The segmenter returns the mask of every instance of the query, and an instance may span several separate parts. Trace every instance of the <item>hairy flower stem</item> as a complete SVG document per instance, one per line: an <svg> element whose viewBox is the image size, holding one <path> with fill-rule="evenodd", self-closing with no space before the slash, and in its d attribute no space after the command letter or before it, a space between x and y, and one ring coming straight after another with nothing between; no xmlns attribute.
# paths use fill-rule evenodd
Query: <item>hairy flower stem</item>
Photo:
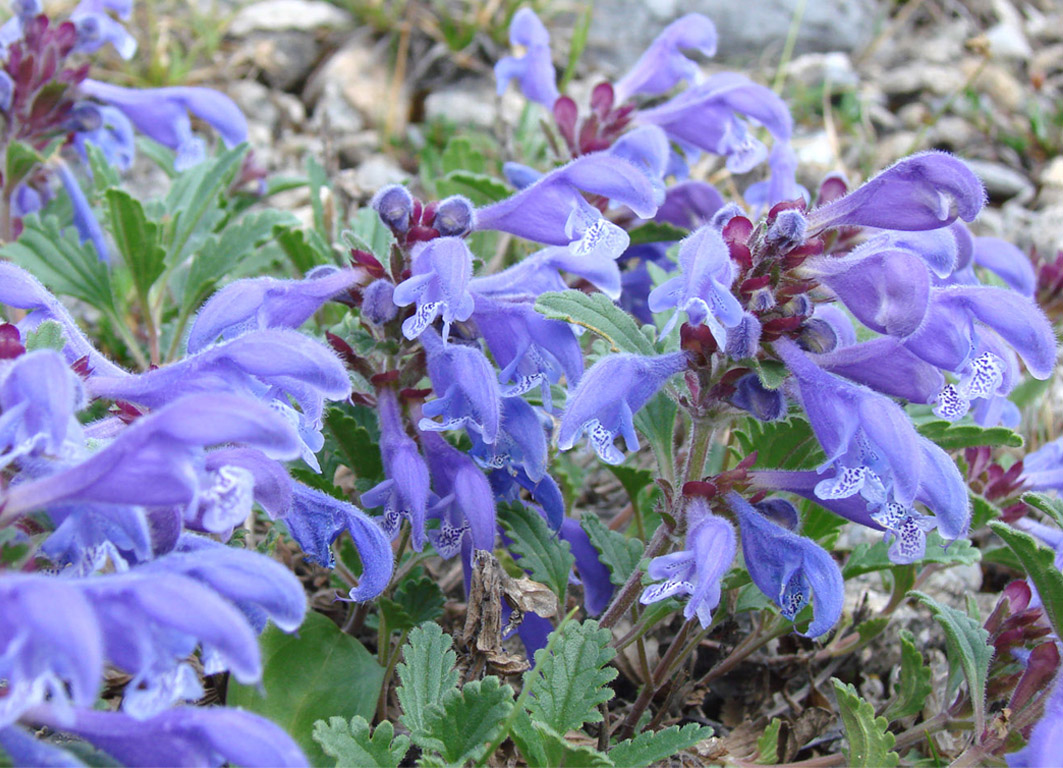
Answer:
<svg viewBox="0 0 1063 768"><path fill-rule="evenodd" d="M377 722L387 719L387 699L392 677L399 658L401 655L399 651L404 645L408 637L409 630L403 630L393 652L389 653L377 708ZM390 637L384 640L389 643ZM384 623L383 616L380 623Z"/></svg>

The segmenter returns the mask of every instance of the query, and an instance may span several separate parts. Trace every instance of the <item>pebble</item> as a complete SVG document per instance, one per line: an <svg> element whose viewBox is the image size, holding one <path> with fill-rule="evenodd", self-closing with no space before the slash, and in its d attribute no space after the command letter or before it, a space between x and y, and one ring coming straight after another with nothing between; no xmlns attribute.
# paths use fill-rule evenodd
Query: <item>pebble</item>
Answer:
<svg viewBox="0 0 1063 768"><path fill-rule="evenodd" d="M1002 200L1016 197L1023 201L1032 199L1035 189L1025 174L1010 167L999 163L984 160L966 159L967 164L982 181L991 199Z"/></svg>
<svg viewBox="0 0 1063 768"><path fill-rule="evenodd" d="M809 87L817 86L828 81L832 84L834 91L849 88L855 88L859 83L859 77L853 67L849 56L845 52L836 51L827 53L810 53L794 58L787 67L786 71L788 77Z"/></svg>
<svg viewBox="0 0 1063 768"><path fill-rule="evenodd" d="M356 169L354 183L363 194L368 196L373 194L380 188L389 184L406 182L410 175L391 159L383 155L376 155L367 159Z"/></svg>
<svg viewBox="0 0 1063 768"><path fill-rule="evenodd" d="M349 28L353 26L353 19L350 14L332 3L321 0L265 0L245 6L236 16L228 29L229 34L238 37L244 37L255 32L268 32L291 31L311 32Z"/></svg>

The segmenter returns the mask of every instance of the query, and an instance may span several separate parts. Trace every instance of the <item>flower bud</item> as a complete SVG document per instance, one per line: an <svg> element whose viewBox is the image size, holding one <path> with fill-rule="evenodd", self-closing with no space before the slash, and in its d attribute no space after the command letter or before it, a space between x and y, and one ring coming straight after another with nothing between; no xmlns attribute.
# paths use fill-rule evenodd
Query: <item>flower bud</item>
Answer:
<svg viewBox="0 0 1063 768"><path fill-rule="evenodd" d="M762 330L759 320L750 313L745 313L739 323L734 327L728 330L726 347L725 351L732 359L739 360L755 357L758 349Z"/></svg>
<svg viewBox="0 0 1063 768"><path fill-rule="evenodd" d="M737 382L735 392L731 400L734 405L748 412L761 421L774 421L785 417L787 412L787 404L784 395L778 390L771 390L764 387L756 373L749 373Z"/></svg>
<svg viewBox="0 0 1063 768"><path fill-rule="evenodd" d="M395 184L381 188L371 200L371 207L376 210L382 221L397 234L403 234L409 229L411 217L414 205L414 199L407 189L401 185Z"/></svg>
<svg viewBox="0 0 1063 768"><path fill-rule="evenodd" d="M388 280L378 279L365 288L363 293L362 310L362 317L375 325L382 325L394 319L397 313L397 308L393 300L394 287Z"/></svg>
<svg viewBox="0 0 1063 768"><path fill-rule="evenodd" d="M468 199L458 194L447 198L439 202L436 211L433 227L439 232L440 236L447 237L451 236L460 237L469 233L473 227L474 217L474 207Z"/></svg>
<svg viewBox="0 0 1063 768"><path fill-rule="evenodd" d="M839 345L839 337L833 325L824 319L812 318L805 322L797 339L798 345L806 351L820 354L832 351Z"/></svg>
<svg viewBox="0 0 1063 768"><path fill-rule="evenodd" d="M791 209L780 212L771 224L767 232L765 240L769 246L783 252L788 251L804 242L807 230L807 219L800 210Z"/></svg>

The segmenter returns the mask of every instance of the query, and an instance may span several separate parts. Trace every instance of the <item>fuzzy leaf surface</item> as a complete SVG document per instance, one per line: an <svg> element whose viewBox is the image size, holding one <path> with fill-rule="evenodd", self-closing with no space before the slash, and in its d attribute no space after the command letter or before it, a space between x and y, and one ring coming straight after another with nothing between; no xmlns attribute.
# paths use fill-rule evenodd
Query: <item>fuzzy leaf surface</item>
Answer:
<svg viewBox="0 0 1063 768"><path fill-rule="evenodd" d="M858 768L881 768L885 766L896 766L900 760L898 754L892 750L895 743L895 736L887 730L889 724L885 717L875 717L873 706L859 696L853 685L843 683L836 678L832 678L838 704L839 712L845 728L849 746L846 754L848 765Z"/></svg>

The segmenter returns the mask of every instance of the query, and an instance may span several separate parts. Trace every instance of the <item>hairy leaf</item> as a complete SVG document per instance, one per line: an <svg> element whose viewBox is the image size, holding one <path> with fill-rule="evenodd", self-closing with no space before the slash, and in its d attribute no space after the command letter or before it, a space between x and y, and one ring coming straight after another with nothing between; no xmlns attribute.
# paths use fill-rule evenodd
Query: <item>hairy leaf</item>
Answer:
<svg viewBox="0 0 1063 768"><path fill-rule="evenodd" d="M340 449L347 464L357 477L375 481L382 478L384 472L379 447L365 427L358 424L354 418L333 407L325 414L325 423Z"/></svg>
<svg viewBox="0 0 1063 768"><path fill-rule="evenodd" d="M348 718L359 715L367 719L373 716L385 672L370 653L354 638L344 633L324 615L310 611L297 634L287 635L271 625L260 637L263 660L262 684L267 694L263 697L255 685L241 685L230 679L227 702L264 715L288 731L303 749L312 764L327 762L324 753L312 736L315 722L330 716Z"/></svg>
<svg viewBox="0 0 1063 768"><path fill-rule="evenodd" d="M910 594L930 609L932 614L945 631L948 659L952 673L959 669L967 681L974 712L976 731L980 733L986 723L984 713L988 670L994 650L988 643L988 633L980 623L961 611L941 604L922 592L914 591Z"/></svg>
<svg viewBox="0 0 1063 768"><path fill-rule="evenodd" d="M923 710L927 697L933 692L931 669L924 664L923 658L916 646L914 636L908 631L902 629L899 633L901 644L901 669L894 688L893 699L883 715L891 721L916 714Z"/></svg>
<svg viewBox="0 0 1063 768"><path fill-rule="evenodd" d="M460 764L468 759L478 757L485 746L496 737L514 704L512 687L501 684L497 677L490 676L484 679L470 682L460 689L452 688L444 693L439 703L431 704L425 712L425 729L420 739L415 735L413 740L425 749L437 752L450 764Z"/></svg>
<svg viewBox="0 0 1063 768"><path fill-rule="evenodd" d="M606 665L615 655L615 650L609 647L610 632L599 627L597 621L589 620L583 623L567 622L559 629L560 635L554 639L550 648L537 651L535 655L536 666L525 675L525 685L530 686L529 710L534 720L544 723L561 734L579 728L586 722L600 722L602 718L598 705L611 699L614 694L607 684L617 676L617 670Z"/></svg>
<svg viewBox="0 0 1063 768"><path fill-rule="evenodd" d="M918 432L948 451L977 446L994 446L1021 447L1023 443L1022 436L1006 427L994 427L986 428L973 424L957 424L944 420L934 420L917 425Z"/></svg>
<svg viewBox="0 0 1063 768"><path fill-rule="evenodd" d="M981 552L965 539L960 539L950 542L945 541L935 529L927 537L926 553L920 564L936 563L946 565L967 565L981 561ZM884 540L872 544L860 543L855 546L843 570L843 577L847 579L870 572L885 570L897 566L888 557L888 545Z"/></svg>
<svg viewBox="0 0 1063 768"><path fill-rule="evenodd" d="M689 234L688 230L663 221L650 221L629 231L630 242L631 246L649 243L668 242L673 242L681 240Z"/></svg>
<svg viewBox="0 0 1063 768"><path fill-rule="evenodd" d="M712 728L691 723L683 726L672 726L656 732L645 731L632 738L619 743L609 751L608 755L616 765L634 768L643 768L675 756L681 750L686 749L711 736L713 732Z"/></svg>
<svg viewBox="0 0 1063 768"><path fill-rule="evenodd" d="M567 586L570 571L574 563L569 544L551 530L542 516L521 504L517 503L499 506L500 520L508 537L512 540L511 551L520 556L519 565L530 572L532 578L546 585L561 598Z"/></svg>
<svg viewBox="0 0 1063 768"><path fill-rule="evenodd" d="M340 717L333 716L327 721L319 720L314 723L313 738L329 756L336 758L336 766L356 766L368 768L398 768L410 745L410 738L405 735L395 736L393 725L388 721L382 721L370 735L370 726L367 720L357 715L348 722Z"/></svg>
<svg viewBox="0 0 1063 768"><path fill-rule="evenodd" d="M26 334L25 347L27 351L33 351L39 349L52 349L56 351L62 351L66 344L66 340L62 325L55 320L46 320L35 329Z"/></svg>
<svg viewBox="0 0 1063 768"><path fill-rule="evenodd" d="M427 712L430 706L438 703L445 693L456 689L459 677L455 668L456 654L451 648L453 638L444 634L439 625L433 622L426 622L410 632L407 643L403 648L403 661L396 669L400 684L396 692L402 711L401 721L410 732L415 742L425 737Z"/></svg>
<svg viewBox="0 0 1063 768"><path fill-rule="evenodd" d="M885 766L896 766L900 760L898 754L892 750L895 743L895 736L887 730L889 724L885 717L875 717L873 706L861 698L853 686L832 678L835 690L840 714L846 731L849 747L846 753L848 765L858 768L881 768Z"/></svg>
<svg viewBox="0 0 1063 768"><path fill-rule="evenodd" d="M761 422L753 418L748 418L739 430L734 431L743 456L757 450L756 469L783 469L788 470L811 469L821 465L825 457L808 422L802 418L794 416L786 420L771 422Z"/></svg>
<svg viewBox="0 0 1063 768"><path fill-rule="evenodd" d="M530 768L611 768L615 764L610 757L589 746L573 744L548 726L540 722L532 721L524 711L516 719L511 736Z"/></svg>
<svg viewBox="0 0 1063 768"><path fill-rule="evenodd" d="M645 547L636 539L630 538L618 532L610 530L595 513L588 512L581 517L581 524L591 543L599 553L599 560L609 569L611 582L618 586L623 585L632 572L636 569Z"/></svg>
<svg viewBox="0 0 1063 768"><path fill-rule="evenodd" d="M1063 636L1063 575L1055 564L1055 551L1038 543L1033 536L1015 529L1004 523L994 521L988 525L1004 541L1017 557L1036 588L1042 602L1045 613L1058 637Z"/></svg>
<svg viewBox="0 0 1063 768"><path fill-rule="evenodd" d="M1038 509L1048 515L1055 521L1057 525L1063 528L1063 500L1040 493L1031 492L1023 494L1022 499L1023 502Z"/></svg>
<svg viewBox="0 0 1063 768"><path fill-rule="evenodd" d="M409 630L424 622L433 622L442 616L445 597L442 591L434 579L422 575L415 578L406 578L395 591L392 599L378 597L378 603L386 618L388 629L392 631L404 631Z"/></svg>
<svg viewBox="0 0 1063 768"><path fill-rule="evenodd" d="M602 293L586 294L577 290L568 290L563 292L548 292L540 295L535 304L536 311L551 319L560 320L578 325L594 332L607 341L613 352L635 353L647 356L653 355L657 352L648 338L641 332L634 319Z"/></svg>
<svg viewBox="0 0 1063 768"><path fill-rule="evenodd" d="M247 144L242 144L194 167L178 175L175 179L166 198L166 209L173 215L164 240L167 245L167 264L179 264L194 251L225 217L220 198L235 176L248 149Z"/></svg>

